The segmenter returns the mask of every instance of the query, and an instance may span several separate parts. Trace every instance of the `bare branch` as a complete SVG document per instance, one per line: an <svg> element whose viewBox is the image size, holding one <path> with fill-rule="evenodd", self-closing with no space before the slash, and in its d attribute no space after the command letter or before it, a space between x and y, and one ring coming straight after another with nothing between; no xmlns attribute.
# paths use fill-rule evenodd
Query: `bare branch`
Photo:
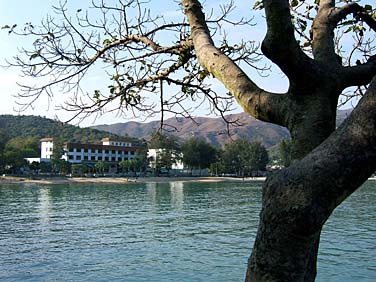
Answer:
<svg viewBox="0 0 376 282"><path fill-rule="evenodd" d="M303 52L295 38L294 33L294 29L290 12L289 0L263 0L267 23L267 33L262 44L262 50L265 55L280 67L282 71L286 74L290 81L303 81L303 77L312 73L312 69L313 61Z"/></svg>
<svg viewBox="0 0 376 282"><path fill-rule="evenodd" d="M353 13L354 17L358 17L364 21L372 30L376 32L376 20L371 17L364 8L357 3L353 2L352 2L340 8L337 8L331 13L330 18L334 25L336 25L341 21L345 19L349 15Z"/></svg>
<svg viewBox="0 0 376 282"><path fill-rule="evenodd" d="M344 77L343 81L344 87L355 86L353 85L360 86L369 84L372 79L376 74L376 55L374 55L370 57L369 58L366 63L363 63L363 64L359 62L357 66L344 67L341 73Z"/></svg>
<svg viewBox="0 0 376 282"><path fill-rule="evenodd" d="M7 65L20 68L24 76L33 77L34 85L21 85L21 91L18 95L22 109L29 107L45 94L51 99L57 92L72 95L60 108L73 113L73 118L85 117L91 114L101 115L105 112L117 111L120 115L129 113L138 115L139 112L151 115L166 113L189 116L196 107L192 107L188 104L190 100L195 99L197 107L204 104L222 117L234 100L229 96L216 93L205 83L211 75L198 64L193 48L193 42L188 29L189 25L185 20L170 23L160 16L153 16L149 10L142 7L143 2L135 0L120 1L116 4L110 4L101 0L92 0L91 10L85 12L80 9L71 14L65 0L59 3L54 9L57 18L47 16L38 27L28 22L23 30L12 29L12 34L31 37L35 40L31 48L21 49L18 56ZM225 40L219 49L237 63L244 63L261 71L265 69L254 65L260 59L256 52L258 46L249 41L233 44ZM233 11L234 3L222 7L221 13L216 17L212 15L206 19L213 34L219 31L223 24L250 25L250 20L230 21L227 16ZM101 70L109 81L107 89L84 89L85 77L90 76L93 70ZM165 80L174 87L175 95L166 90L166 103L161 111L156 105L159 101L158 83ZM164 44L159 43L162 38Z"/></svg>
<svg viewBox="0 0 376 282"><path fill-rule="evenodd" d="M284 120L282 104L285 96L270 93L261 89L254 83L247 76L236 64L218 49L215 47L208 28L205 21L205 17L202 11L202 7L198 1L181 0L190 24L196 53L201 65L210 73L220 80L235 98L245 111L255 117L265 121L272 121L279 124L283 124Z"/></svg>

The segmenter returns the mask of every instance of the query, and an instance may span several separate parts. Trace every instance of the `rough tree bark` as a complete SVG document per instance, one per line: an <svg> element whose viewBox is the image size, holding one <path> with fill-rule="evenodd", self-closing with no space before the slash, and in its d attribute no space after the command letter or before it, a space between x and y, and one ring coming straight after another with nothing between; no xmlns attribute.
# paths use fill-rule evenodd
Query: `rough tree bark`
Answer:
<svg viewBox="0 0 376 282"><path fill-rule="evenodd" d="M316 274L315 265L320 234L323 225L335 208L361 185L376 170L376 75L366 94L346 121L319 146L304 158L288 168L277 173L268 178L263 188L263 198L259 229L252 255L249 261L246 281L314 281Z"/></svg>
<svg viewBox="0 0 376 282"><path fill-rule="evenodd" d="M292 139L294 165L268 178L263 188L263 203L258 232L252 255L249 261L246 281L314 281L316 276L316 264L321 228L335 207L354 191L375 171L376 139L375 80L354 112L341 128L335 131L336 108L339 96L346 87L368 84L376 74L376 60L374 55L366 63L351 67L344 67L335 52L334 43L334 30L339 22L349 14L361 10L360 6L350 4L336 9L334 0L321 0L319 9L312 28L312 38L313 59L303 52L295 38L288 0L263 0L267 23L267 33L262 45L262 52L279 67L289 79L290 85L288 92L283 95L269 92L259 88L238 66L216 48L210 35L200 3L195 0L181 0L190 25L196 54L201 65L223 83L247 113L261 120L285 126L289 129ZM372 21L369 26L375 29Z"/></svg>

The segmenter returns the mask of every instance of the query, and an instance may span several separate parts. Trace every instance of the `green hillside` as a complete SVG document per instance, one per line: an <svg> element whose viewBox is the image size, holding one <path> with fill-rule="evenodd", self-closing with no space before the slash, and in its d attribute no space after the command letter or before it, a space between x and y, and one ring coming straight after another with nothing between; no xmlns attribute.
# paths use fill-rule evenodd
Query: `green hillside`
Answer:
<svg viewBox="0 0 376 282"><path fill-rule="evenodd" d="M109 137L119 137L118 135L90 128L82 128L50 119L37 116L26 116L0 115L0 130L6 133L8 139L19 137L32 137L40 139L42 138L51 137L59 138L63 141L87 143L98 143L102 138Z"/></svg>

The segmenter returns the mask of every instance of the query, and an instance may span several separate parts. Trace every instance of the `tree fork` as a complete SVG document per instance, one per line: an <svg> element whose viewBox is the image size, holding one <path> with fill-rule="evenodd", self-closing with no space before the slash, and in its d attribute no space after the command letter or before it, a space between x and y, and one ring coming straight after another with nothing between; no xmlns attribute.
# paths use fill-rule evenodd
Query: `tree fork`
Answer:
<svg viewBox="0 0 376 282"><path fill-rule="evenodd" d="M338 129L334 132L318 147L300 161L268 178L263 187L262 211L260 217L260 224L253 251L248 264L246 281L278 281L301 282L314 281L316 274L316 261L319 237L322 227L334 209L358 188L376 169L375 159L376 155L376 76L366 93L352 113Z"/></svg>

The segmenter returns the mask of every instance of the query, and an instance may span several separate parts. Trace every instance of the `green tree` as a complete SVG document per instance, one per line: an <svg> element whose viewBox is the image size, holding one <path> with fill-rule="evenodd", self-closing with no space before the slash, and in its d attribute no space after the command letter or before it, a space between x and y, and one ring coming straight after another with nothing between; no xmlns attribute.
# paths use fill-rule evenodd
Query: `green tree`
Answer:
<svg viewBox="0 0 376 282"><path fill-rule="evenodd" d="M128 173L131 167L131 165L130 160L126 159L127 160L123 160L119 163L120 169L121 167L122 172L124 172Z"/></svg>
<svg viewBox="0 0 376 282"><path fill-rule="evenodd" d="M86 173L88 173L89 169L87 165L83 164L72 164L71 169L73 175L80 175L80 176Z"/></svg>
<svg viewBox="0 0 376 282"><path fill-rule="evenodd" d="M141 170L144 163L141 163L141 161L135 158L134 159L124 160L119 163L119 165L123 171L126 171L127 173L132 172L136 177L137 171Z"/></svg>
<svg viewBox="0 0 376 282"><path fill-rule="evenodd" d="M242 153L246 152L247 150L247 146L249 143L248 141L241 139L239 139L232 142L228 143L225 144L222 155L222 159L225 165L227 174L228 173L237 174L237 175L241 174L240 171L244 168L244 164L241 161Z"/></svg>
<svg viewBox="0 0 376 282"><path fill-rule="evenodd" d="M247 154L246 155L246 159L245 163L247 167L249 167L251 171L256 171L258 175L259 170L260 171L265 171L266 167L269 162L269 158L268 153L265 147L259 142L251 142L249 146L249 150Z"/></svg>
<svg viewBox="0 0 376 282"><path fill-rule="evenodd" d="M181 160L181 147L179 141L175 136L161 133L157 130L152 136L149 142L149 148L155 149L157 150L155 162L155 169L160 172L162 168L165 169L169 172L174 164Z"/></svg>
<svg viewBox="0 0 376 282"><path fill-rule="evenodd" d="M222 154L222 158L228 172L237 174L239 176L244 176L245 174L249 174L253 171L265 171L267 163L269 162L268 154L264 146L259 142L251 142L247 140L242 139L238 139L230 143L226 143Z"/></svg>
<svg viewBox="0 0 376 282"><path fill-rule="evenodd" d="M32 137L25 137L27 138L20 137L16 137L9 140L4 146L3 161L7 166L10 166L13 172L23 167L28 163L25 160L25 158L32 158L40 156L39 149L39 142L36 138Z"/></svg>
<svg viewBox="0 0 376 282"><path fill-rule="evenodd" d="M45 162L40 162L42 163L39 163L38 167L41 173L48 173L52 172L52 168L51 163L47 162L49 163Z"/></svg>
<svg viewBox="0 0 376 282"><path fill-rule="evenodd" d="M158 131L153 134L152 134L151 138L149 142L149 148L156 149L165 149L177 151L180 151L181 148L179 140L175 136L167 134L162 134L162 133Z"/></svg>
<svg viewBox="0 0 376 282"><path fill-rule="evenodd" d="M5 168L5 162L4 151L6 144L9 139L8 135L6 131L2 129L0 129L0 173L3 173Z"/></svg>
<svg viewBox="0 0 376 282"><path fill-rule="evenodd" d="M54 120L36 116L24 116L0 115L0 131L6 132L8 140L16 137L20 137L24 138L32 136L38 141L43 138L51 136L58 137L63 140L69 140L70 142L93 143L99 143L102 138L109 137L120 138L120 136L103 131L90 128L83 128Z"/></svg>
<svg viewBox="0 0 376 282"><path fill-rule="evenodd" d="M146 110L149 114L158 113L163 117L166 112L189 115L189 107L182 107L184 101L196 101L201 97L213 102L211 106L222 114L229 106L230 96L217 94L206 82L213 76L220 81L245 112L261 120L284 126L290 131L292 164L286 169L273 173L264 184L259 228L247 270L246 281L300 281L309 282L315 280L317 255L322 227L335 208L360 186L376 169L376 106L376 65L374 33L376 29L374 8L370 4L364 5L351 1L317 0L308 1L270 0L257 1L255 7L265 10L266 34L261 46L262 53L283 72L290 84L286 93L275 93L259 87L251 72L247 75L247 65L254 66L256 53L252 41L252 27L242 34L249 37L240 42L232 43L226 38L218 39L220 28L226 28L226 24L250 24L246 19L232 23L228 17L233 8L231 4L220 9L222 13L215 18L215 13L205 16L200 2L196 0L180 0L186 18L169 24L163 17L151 17L152 11L143 8L140 1L119 1L116 7L94 1L95 16L102 12L102 26L88 15L75 17L70 15L66 1L62 2L58 16L62 17L63 23L57 27L58 18L46 16L41 28L29 23L19 31L12 25L4 26L10 33L33 36L32 48L22 48L21 53L12 64L22 68L23 74L33 77L32 87L25 86L21 96L34 100L46 93L51 96L54 85L62 85L68 93L82 93L81 84L92 67L100 62L110 67L105 68L110 79L108 93L96 89L84 99L74 96L76 104L68 103L67 108L84 116L90 113L114 109ZM352 86L359 88L363 96L353 112L340 127L336 129L336 108L347 88ZM145 102L145 96L158 88L160 107ZM349 34L355 37L354 47L345 47ZM182 90L168 97L164 87ZM165 45L158 41L162 37Z"/></svg>
<svg viewBox="0 0 376 282"><path fill-rule="evenodd" d="M226 172L225 167L225 163L224 165L223 161L219 160L220 161L215 162L210 165L210 169L211 175L219 176L220 175L224 174Z"/></svg>
<svg viewBox="0 0 376 282"><path fill-rule="evenodd" d="M145 148L137 151L135 158L133 159L136 173L137 172L145 172L149 164L147 152L148 152L147 148Z"/></svg>
<svg viewBox="0 0 376 282"><path fill-rule="evenodd" d="M100 160L95 163L95 167L96 171L102 174L103 175L104 175L106 170L108 170L109 166L109 164L103 161Z"/></svg>
<svg viewBox="0 0 376 282"><path fill-rule="evenodd" d="M283 166L288 167L291 163L291 142L288 140L282 140L278 147L279 158L281 159L282 163Z"/></svg>
<svg viewBox="0 0 376 282"><path fill-rule="evenodd" d="M54 172L66 172L67 166L66 161L62 159L63 156L65 152L64 149L64 144L62 140L58 138L54 138L53 145L53 149L51 157L51 165Z"/></svg>
<svg viewBox="0 0 376 282"><path fill-rule="evenodd" d="M8 148L3 155L5 164L9 168L12 173L16 173L18 170L27 165L27 161L25 159L22 151L18 151L13 149Z"/></svg>
<svg viewBox="0 0 376 282"><path fill-rule="evenodd" d="M59 173L64 173L62 174L70 173L71 171L71 163L63 159L58 159L53 162L53 165L51 162L52 167L54 172Z"/></svg>
<svg viewBox="0 0 376 282"><path fill-rule="evenodd" d="M161 171L163 169L167 170L168 174L172 167L174 165L175 165L181 160L180 153L175 150L173 150L168 148L164 148L159 150L158 149L156 156L156 167L157 171Z"/></svg>
<svg viewBox="0 0 376 282"><path fill-rule="evenodd" d="M191 138L182 145L182 159L183 163L192 169L202 169L209 168L211 164L216 161L216 149L208 143L201 139L195 138Z"/></svg>

